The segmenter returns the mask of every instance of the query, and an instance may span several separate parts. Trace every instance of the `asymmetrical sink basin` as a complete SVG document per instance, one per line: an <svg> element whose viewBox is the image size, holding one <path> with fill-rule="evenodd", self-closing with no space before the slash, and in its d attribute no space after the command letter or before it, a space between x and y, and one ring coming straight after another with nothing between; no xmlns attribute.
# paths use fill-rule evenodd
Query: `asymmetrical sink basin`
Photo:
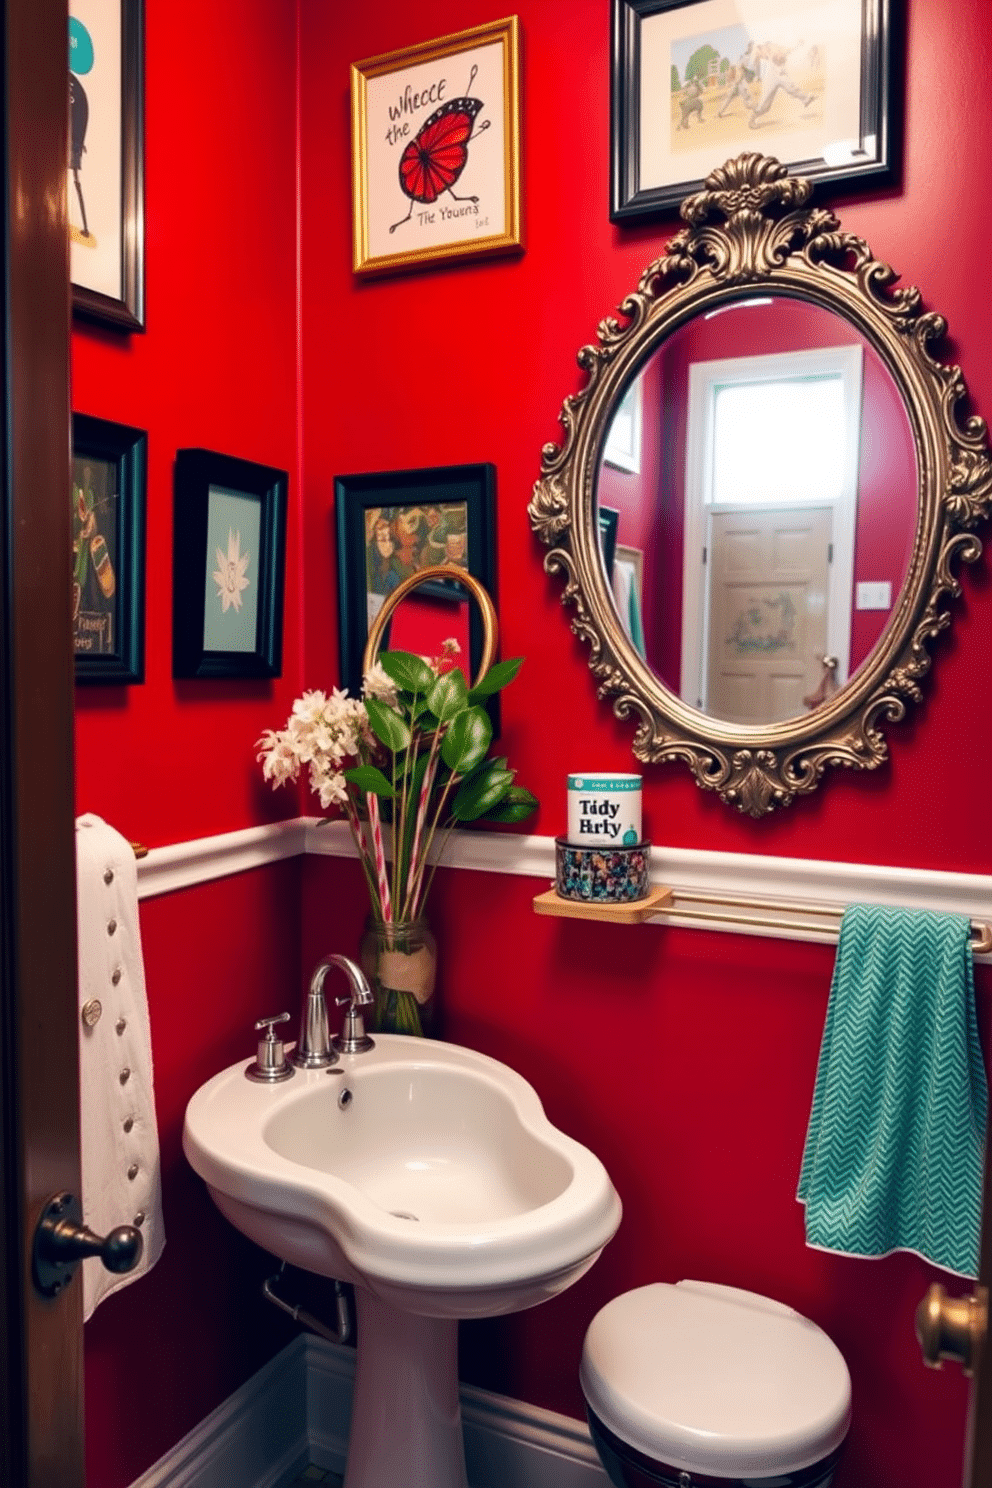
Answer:
<svg viewBox="0 0 992 1488"><path fill-rule="evenodd" d="M620 1223L620 1202L599 1159L549 1123L534 1088L505 1065L473 1051L438 1041L379 1034L373 1050L343 1057L328 1070L299 1070L284 1083L264 1085L246 1079L247 1060L215 1076L195 1094L187 1109L183 1149L223 1214L242 1232L286 1262L354 1285L359 1337L345 1488L379 1488L414 1481L436 1488L467 1488L458 1396L456 1320L529 1308L563 1290L587 1271Z"/></svg>
<svg viewBox="0 0 992 1488"><path fill-rule="evenodd" d="M217 1075L197 1092L188 1106L184 1138L185 1154L224 1214L240 1230L283 1260L321 1274L361 1284L390 1304L423 1315L458 1318L502 1313L532 1306L563 1290L589 1268L620 1222L620 1203L599 1159L549 1124L533 1087L496 1060L458 1046L397 1035L378 1035L374 1050L345 1057L329 1070L300 1071L288 1082L267 1086L250 1082L241 1063Z"/></svg>

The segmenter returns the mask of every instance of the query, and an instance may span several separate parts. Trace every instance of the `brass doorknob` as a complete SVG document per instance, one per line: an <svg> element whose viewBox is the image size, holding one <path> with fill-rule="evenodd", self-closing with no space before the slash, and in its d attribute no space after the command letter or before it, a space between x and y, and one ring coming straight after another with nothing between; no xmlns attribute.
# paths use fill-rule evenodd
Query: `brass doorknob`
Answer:
<svg viewBox="0 0 992 1488"><path fill-rule="evenodd" d="M945 1359L960 1363L964 1374L970 1376L977 1366L986 1335L988 1311L988 1290L978 1285L971 1296L958 1298L948 1297L942 1285L935 1283L928 1290L916 1310L915 1329L927 1367L939 1368Z"/></svg>
<svg viewBox="0 0 992 1488"><path fill-rule="evenodd" d="M133 1269L141 1259L143 1242L140 1230L130 1225L117 1226L102 1239L83 1224L80 1201L71 1193L61 1193L48 1200L35 1229L32 1256L34 1282L39 1292L48 1297L55 1297L72 1277L79 1262L87 1257L98 1256L105 1268L115 1273L125 1273Z"/></svg>

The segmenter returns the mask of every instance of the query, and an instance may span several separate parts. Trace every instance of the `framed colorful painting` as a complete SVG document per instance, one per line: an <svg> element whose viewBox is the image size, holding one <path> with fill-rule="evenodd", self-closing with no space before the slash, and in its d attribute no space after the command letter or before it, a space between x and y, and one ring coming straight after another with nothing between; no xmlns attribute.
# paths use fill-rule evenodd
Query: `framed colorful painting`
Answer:
<svg viewBox="0 0 992 1488"><path fill-rule="evenodd" d="M74 412L72 419L72 491L73 629L76 682L141 683L144 676L144 598L147 432Z"/></svg>
<svg viewBox="0 0 992 1488"><path fill-rule="evenodd" d="M355 695L360 695L363 655L370 627L388 595L408 576L437 564L452 568L452 580L425 581L397 608L384 645L431 655L451 636L467 654L461 661L463 670L476 674L482 651L482 627L478 609L457 579L458 570L467 571L493 593L494 551L495 465L484 464L340 476L335 481L338 552L338 586L341 685Z"/></svg>
<svg viewBox="0 0 992 1488"><path fill-rule="evenodd" d="M179 678L267 678L281 675L285 547L288 477L287 472L203 449L177 450L174 473L173 676Z"/></svg>
<svg viewBox="0 0 992 1488"><path fill-rule="evenodd" d="M707 174L728 159L748 151L775 157L791 171L822 184L884 184L895 177L896 119L891 0L613 0L611 100L611 219L616 222L674 212L686 196L700 189Z"/></svg>
<svg viewBox="0 0 992 1488"><path fill-rule="evenodd" d="M68 201L73 309L79 316L131 331L144 330L144 157L143 112L144 79L143 0L69 0L69 102L70 120Z"/></svg>
<svg viewBox="0 0 992 1488"><path fill-rule="evenodd" d="M351 65L353 211L353 269L358 274L379 273L442 260L515 251L522 248L520 193L519 52L517 17L510 18Z"/></svg>

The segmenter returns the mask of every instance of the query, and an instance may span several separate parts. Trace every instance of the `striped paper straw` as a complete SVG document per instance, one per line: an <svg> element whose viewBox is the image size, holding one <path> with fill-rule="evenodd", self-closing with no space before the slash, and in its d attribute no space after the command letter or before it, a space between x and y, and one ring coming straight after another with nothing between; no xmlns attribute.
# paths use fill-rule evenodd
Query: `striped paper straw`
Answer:
<svg viewBox="0 0 992 1488"><path fill-rule="evenodd" d="M406 895L409 903L416 876L418 858L421 844L429 797L437 770L438 757L436 754L429 762L425 772L420 795L414 837L409 859Z"/></svg>
<svg viewBox="0 0 992 1488"><path fill-rule="evenodd" d="M381 911L384 922L392 922L392 909L385 860L385 856L377 797L371 793L367 793L367 806L373 837Z"/></svg>

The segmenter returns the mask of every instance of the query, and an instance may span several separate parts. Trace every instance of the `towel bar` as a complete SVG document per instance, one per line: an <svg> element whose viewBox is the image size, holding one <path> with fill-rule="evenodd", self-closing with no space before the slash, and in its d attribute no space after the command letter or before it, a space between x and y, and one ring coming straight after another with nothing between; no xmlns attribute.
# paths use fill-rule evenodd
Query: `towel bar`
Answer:
<svg viewBox="0 0 992 1488"><path fill-rule="evenodd" d="M801 921L781 917L787 915L823 918L822 930L825 936L834 937L839 933L839 922L843 911L835 905L820 905L807 901L774 900L727 894L717 896L711 892L675 888L673 902L654 911L653 917L676 916L680 918L727 924L738 923L770 929L796 930ZM992 953L992 924L978 920L971 920L972 934L970 944L975 955ZM733 909L761 910L766 909L771 912L766 916L734 916ZM691 907L695 902L714 907L704 908Z"/></svg>

